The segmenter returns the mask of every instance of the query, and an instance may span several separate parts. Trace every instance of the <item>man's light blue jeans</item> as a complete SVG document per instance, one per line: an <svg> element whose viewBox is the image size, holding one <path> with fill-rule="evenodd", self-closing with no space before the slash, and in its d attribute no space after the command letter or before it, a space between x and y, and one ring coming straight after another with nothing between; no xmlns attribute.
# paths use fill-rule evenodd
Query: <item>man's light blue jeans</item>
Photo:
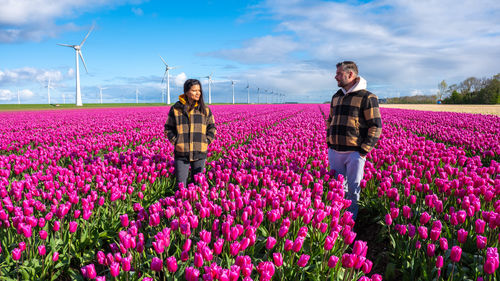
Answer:
<svg viewBox="0 0 500 281"><path fill-rule="evenodd" d="M366 159L362 157L357 151L341 152L329 148L328 151L329 166L331 170L335 170L335 174L336 178L341 173L344 177L344 190L346 193L346 199L351 200L351 205L347 210L353 214L353 219L356 219L359 207L358 202L361 190L360 183L363 178L364 170L364 166Z"/></svg>

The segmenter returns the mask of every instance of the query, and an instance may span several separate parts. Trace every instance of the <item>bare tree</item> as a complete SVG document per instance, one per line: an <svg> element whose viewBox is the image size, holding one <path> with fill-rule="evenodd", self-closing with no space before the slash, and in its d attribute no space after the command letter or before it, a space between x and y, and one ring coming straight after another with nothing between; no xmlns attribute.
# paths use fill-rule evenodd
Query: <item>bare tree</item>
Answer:
<svg viewBox="0 0 500 281"><path fill-rule="evenodd" d="M438 85L437 99L441 101L444 94L448 87L447 82L446 84L445 80L442 80Z"/></svg>

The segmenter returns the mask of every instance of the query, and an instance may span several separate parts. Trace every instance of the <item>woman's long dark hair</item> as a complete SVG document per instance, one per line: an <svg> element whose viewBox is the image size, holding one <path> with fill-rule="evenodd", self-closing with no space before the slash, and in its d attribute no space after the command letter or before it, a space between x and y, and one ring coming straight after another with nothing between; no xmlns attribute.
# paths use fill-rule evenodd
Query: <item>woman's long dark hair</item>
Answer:
<svg viewBox="0 0 500 281"><path fill-rule="evenodd" d="M202 86L200 81L196 79L189 79L185 81L184 86L184 94L185 94L190 90L192 86L197 85L199 85L200 89L200 98L198 102L198 108L204 116L205 114L206 116L206 106L204 102ZM190 108L195 105L192 105L190 103L188 111ZM189 100L186 95L186 98L189 104Z"/></svg>

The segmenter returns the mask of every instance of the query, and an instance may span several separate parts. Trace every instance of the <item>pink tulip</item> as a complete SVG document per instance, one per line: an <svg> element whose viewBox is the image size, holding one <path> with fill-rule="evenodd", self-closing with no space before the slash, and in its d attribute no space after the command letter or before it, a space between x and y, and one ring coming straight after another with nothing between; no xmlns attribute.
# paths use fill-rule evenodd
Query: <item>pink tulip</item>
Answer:
<svg viewBox="0 0 500 281"><path fill-rule="evenodd" d="M16 261L20 259L21 258L22 250L18 248L14 248L16 249L12 250L12 259Z"/></svg>
<svg viewBox="0 0 500 281"><path fill-rule="evenodd" d="M240 243L236 241L234 242L230 245L230 254L234 256L238 255L238 254L240 250Z"/></svg>
<svg viewBox="0 0 500 281"><path fill-rule="evenodd" d="M443 237L439 239L440 248L444 251L446 251L448 248L448 242L446 238Z"/></svg>
<svg viewBox="0 0 500 281"><path fill-rule="evenodd" d="M21 251L25 251L26 249L26 243L24 242L19 242L18 246Z"/></svg>
<svg viewBox="0 0 500 281"><path fill-rule="evenodd" d="M194 256L194 265L197 267L202 267L203 265L203 258L201 254L199 253L195 253Z"/></svg>
<svg viewBox="0 0 500 281"><path fill-rule="evenodd" d="M451 251L450 258L454 263L459 262L461 257L462 251L461 247L457 246L453 246Z"/></svg>
<svg viewBox="0 0 500 281"><path fill-rule="evenodd" d="M359 240L358 240L354 242L352 253L358 256L366 256L367 250L368 249L367 242Z"/></svg>
<svg viewBox="0 0 500 281"><path fill-rule="evenodd" d="M336 241L336 237L328 236L325 239L324 248L326 251L330 251L333 247L334 246Z"/></svg>
<svg viewBox="0 0 500 281"><path fill-rule="evenodd" d="M330 268L334 268L337 264L339 259L337 256L333 255L331 256L330 257L328 261L328 265Z"/></svg>
<svg viewBox="0 0 500 281"><path fill-rule="evenodd" d="M427 244L427 252L426 250L427 256L432 257L435 255L435 248L436 250L435 244Z"/></svg>
<svg viewBox="0 0 500 281"><path fill-rule="evenodd" d="M199 277L200 273L198 269L191 267L187 267L185 271L185 277L187 281L197 281Z"/></svg>
<svg viewBox="0 0 500 281"><path fill-rule="evenodd" d="M40 256L45 256L46 254L46 250L45 245L42 245L38 246L38 252Z"/></svg>
<svg viewBox="0 0 500 281"><path fill-rule="evenodd" d="M428 220L429 221L431 217L427 212L425 212L421 214L420 218L420 222L422 225L427 224Z"/></svg>
<svg viewBox="0 0 500 281"><path fill-rule="evenodd" d="M110 266L110 272L111 276L115 277L119 275L120 273L120 264L117 262L112 262Z"/></svg>
<svg viewBox="0 0 500 281"><path fill-rule="evenodd" d="M214 253L217 255L221 254L224 243L224 239L220 238L214 243Z"/></svg>
<svg viewBox="0 0 500 281"><path fill-rule="evenodd" d="M122 227L124 227L124 228L129 226L129 222L128 215L126 214L124 214L120 216L120 219Z"/></svg>
<svg viewBox="0 0 500 281"><path fill-rule="evenodd" d="M271 236L268 236L266 244L266 249L271 249L275 246L276 242L277 242L275 238Z"/></svg>
<svg viewBox="0 0 500 281"><path fill-rule="evenodd" d="M441 268L443 267L444 262L443 255L442 257L441 255L437 257L436 260L436 268L440 269Z"/></svg>
<svg viewBox="0 0 500 281"><path fill-rule="evenodd" d="M163 260L157 257L153 257L151 264L151 270L158 272L162 270L163 266Z"/></svg>
<svg viewBox="0 0 500 281"><path fill-rule="evenodd" d="M52 261L54 262L58 261L59 257L59 253L58 252L54 252L52 257Z"/></svg>
<svg viewBox="0 0 500 281"><path fill-rule="evenodd" d="M69 224L69 229L70 233L72 233L76 232L78 225L78 223L74 221L71 221Z"/></svg>
<svg viewBox="0 0 500 281"><path fill-rule="evenodd" d="M393 219L390 214L386 214L385 217L385 222L389 227L392 223Z"/></svg>
<svg viewBox="0 0 500 281"><path fill-rule="evenodd" d="M171 273L175 273L177 271L178 267L177 261L175 257L173 255L172 257L168 257L166 260L167 266L167 270Z"/></svg>
<svg viewBox="0 0 500 281"><path fill-rule="evenodd" d="M82 274L85 278L92 279L96 278L97 275L94 264L90 264L81 268Z"/></svg>
<svg viewBox="0 0 500 281"><path fill-rule="evenodd" d="M364 274L366 274L370 273L373 266L373 262L367 259L366 259L362 266L362 270Z"/></svg>
<svg viewBox="0 0 500 281"><path fill-rule="evenodd" d="M301 250L303 244L305 239L302 237L297 237L297 238L294 242L292 248L293 251L297 253Z"/></svg>
<svg viewBox="0 0 500 281"><path fill-rule="evenodd" d="M356 262L356 255L349 254L345 253L347 254L343 254L341 261L342 262L342 266L346 268L353 268Z"/></svg>
<svg viewBox="0 0 500 281"><path fill-rule="evenodd" d="M428 235L428 231L427 227L421 226L419 227L418 228L419 237L424 240L427 239Z"/></svg>
<svg viewBox="0 0 500 281"><path fill-rule="evenodd" d="M430 234L430 238L432 241L436 241L438 240L440 235L441 235L441 231L440 229L432 228Z"/></svg>
<svg viewBox="0 0 500 281"><path fill-rule="evenodd" d="M275 266L280 267L283 263L283 258L282 253L276 252L278 253L273 253L273 259Z"/></svg>
<svg viewBox="0 0 500 281"><path fill-rule="evenodd" d="M466 242L467 238L468 232L463 229L459 229L461 230L458 230L458 235L457 239L459 243L463 243L462 244Z"/></svg>
<svg viewBox="0 0 500 281"><path fill-rule="evenodd" d="M477 219L475 222L475 232L478 234L483 234L485 230L486 223L485 221L481 219Z"/></svg>
<svg viewBox="0 0 500 281"><path fill-rule="evenodd" d="M301 267L305 267L306 266L308 261L309 261L310 257L309 255L302 254L297 263L297 265Z"/></svg>
<svg viewBox="0 0 500 281"><path fill-rule="evenodd" d="M476 244L478 249L484 249L486 247L487 243L487 237L481 236L482 235L477 235L477 237Z"/></svg>

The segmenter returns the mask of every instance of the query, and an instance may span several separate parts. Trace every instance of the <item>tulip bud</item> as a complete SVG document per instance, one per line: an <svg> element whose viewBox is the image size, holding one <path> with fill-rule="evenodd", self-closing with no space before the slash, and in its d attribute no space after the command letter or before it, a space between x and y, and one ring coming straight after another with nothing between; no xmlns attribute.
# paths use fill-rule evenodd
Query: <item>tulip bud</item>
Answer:
<svg viewBox="0 0 500 281"><path fill-rule="evenodd" d="M172 257L168 257L166 261L167 265L167 270L171 273L173 273L177 271L178 267L177 261L175 257L173 255Z"/></svg>
<svg viewBox="0 0 500 281"><path fill-rule="evenodd" d="M52 257L52 261L54 262L58 261L59 257L59 253L58 252L54 252Z"/></svg>
<svg viewBox="0 0 500 281"><path fill-rule="evenodd" d="M331 256L330 257L328 261L328 265L330 268L334 268L338 262L339 258L337 256L333 255Z"/></svg>
<svg viewBox="0 0 500 281"><path fill-rule="evenodd" d="M283 263L283 258L282 253L276 252L277 253L273 253L273 258L275 266L280 267Z"/></svg>
<svg viewBox="0 0 500 281"><path fill-rule="evenodd" d="M46 254L46 250L45 245L42 245L38 246L38 252L40 256L45 256Z"/></svg>
<svg viewBox="0 0 500 281"><path fill-rule="evenodd" d="M301 267L305 267L306 266L308 261L310 258L310 256L308 255L302 254L297 263L297 265Z"/></svg>
<svg viewBox="0 0 500 281"><path fill-rule="evenodd" d="M461 258L462 250L460 246L453 246L451 251L450 258L453 262L459 262Z"/></svg>

